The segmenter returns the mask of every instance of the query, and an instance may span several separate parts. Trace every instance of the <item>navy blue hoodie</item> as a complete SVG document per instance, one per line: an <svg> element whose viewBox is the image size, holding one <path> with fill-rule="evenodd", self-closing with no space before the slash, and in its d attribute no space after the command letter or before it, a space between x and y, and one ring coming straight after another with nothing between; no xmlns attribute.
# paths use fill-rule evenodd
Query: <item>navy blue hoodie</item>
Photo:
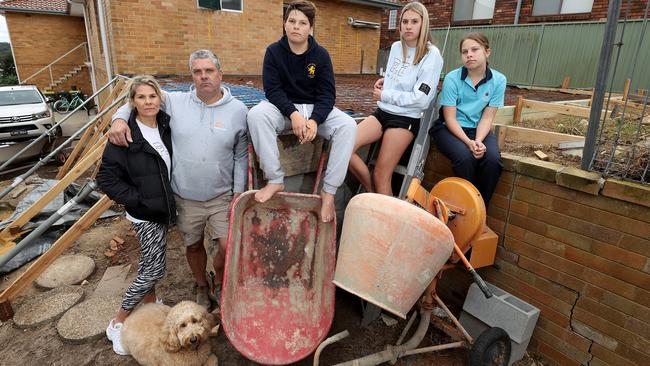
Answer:
<svg viewBox="0 0 650 366"><path fill-rule="evenodd" d="M314 108L312 114L309 118L320 124L325 121L334 106L336 96L334 74L331 59L327 50L319 45L311 35L308 39L308 50L300 55L293 54L289 46L286 34L278 41L267 47L263 65L263 82L266 98L279 109L284 116L288 117L297 110L293 104L313 104Z"/></svg>

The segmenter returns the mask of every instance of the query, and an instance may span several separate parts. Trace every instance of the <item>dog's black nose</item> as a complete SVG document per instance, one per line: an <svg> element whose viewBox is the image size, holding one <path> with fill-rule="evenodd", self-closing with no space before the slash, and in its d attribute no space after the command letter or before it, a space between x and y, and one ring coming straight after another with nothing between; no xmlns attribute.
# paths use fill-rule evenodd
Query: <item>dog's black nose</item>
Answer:
<svg viewBox="0 0 650 366"><path fill-rule="evenodd" d="M198 337L194 336L190 338L190 342L193 344L197 342L198 341Z"/></svg>

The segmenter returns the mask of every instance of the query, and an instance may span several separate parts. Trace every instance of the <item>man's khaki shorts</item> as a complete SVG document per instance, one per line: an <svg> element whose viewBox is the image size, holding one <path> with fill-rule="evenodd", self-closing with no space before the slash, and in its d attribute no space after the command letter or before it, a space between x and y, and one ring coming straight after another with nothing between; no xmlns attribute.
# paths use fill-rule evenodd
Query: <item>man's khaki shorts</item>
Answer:
<svg viewBox="0 0 650 366"><path fill-rule="evenodd" d="M184 199L175 194L176 205L178 213L177 225L186 246L192 245L198 242L205 233L211 244L221 238L226 239L228 234L228 209L233 197L232 192L227 192L221 195L207 201L197 201Z"/></svg>

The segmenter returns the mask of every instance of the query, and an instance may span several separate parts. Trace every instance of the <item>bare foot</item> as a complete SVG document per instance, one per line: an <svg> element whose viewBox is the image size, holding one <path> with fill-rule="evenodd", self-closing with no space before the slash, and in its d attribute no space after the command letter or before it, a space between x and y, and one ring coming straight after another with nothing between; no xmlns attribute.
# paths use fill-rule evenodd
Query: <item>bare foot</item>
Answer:
<svg viewBox="0 0 650 366"><path fill-rule="evenodd" d="M321 192L322 204L320 213L321 215L321 220L326 223L330 222L334 219L335 215L334 195L323 191Z"/></svg>
<svg viewBox="0 0 650 366"><path fill-rule="evenodd" d="M275 193L280 192L284 190L284 184L268 183L267 185L257 192L255 194L255 200L258 202L263 203L267 201L272 198Z"/></svg>

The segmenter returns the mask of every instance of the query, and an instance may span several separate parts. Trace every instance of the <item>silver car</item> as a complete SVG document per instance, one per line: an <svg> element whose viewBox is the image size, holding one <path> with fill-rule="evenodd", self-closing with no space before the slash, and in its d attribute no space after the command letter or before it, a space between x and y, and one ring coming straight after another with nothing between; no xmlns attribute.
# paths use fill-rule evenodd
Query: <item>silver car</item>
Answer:
<svg viewBox="0 0 650 366"><path fill-rule="evenodd" d="M41 93L35 85L20 85L18 86L10 86L0 87L0 142L9 141L22 141L34 138L41 135L53 126L55 122L52 111L48 104L46 99Z"/></svg>

